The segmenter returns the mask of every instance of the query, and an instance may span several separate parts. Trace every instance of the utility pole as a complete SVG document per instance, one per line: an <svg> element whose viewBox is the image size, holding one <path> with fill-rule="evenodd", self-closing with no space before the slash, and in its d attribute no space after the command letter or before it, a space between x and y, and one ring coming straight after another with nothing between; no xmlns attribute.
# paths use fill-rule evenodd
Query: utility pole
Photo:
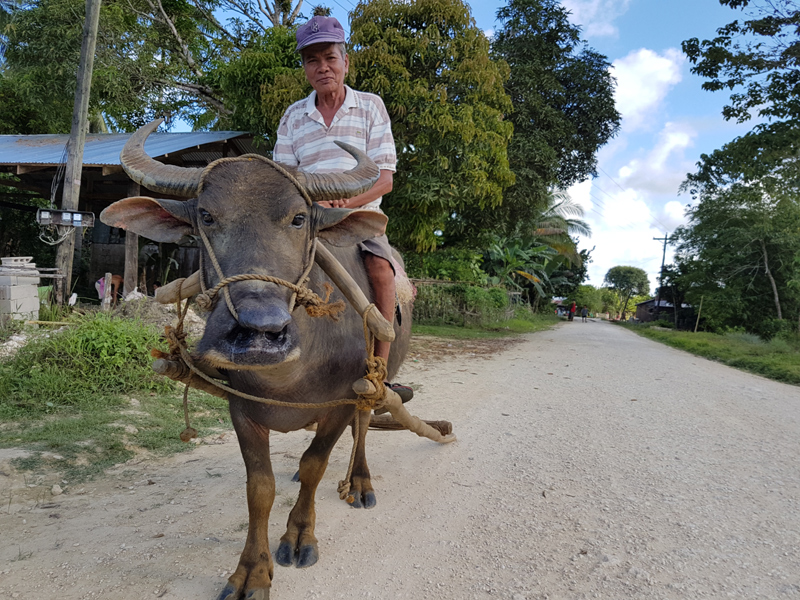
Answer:
<svg viewBox="0 0 800 600"><path fill-rule="evenodd" d="M665 262L665 257L668 238L668 234L665 233L664 238L653 238L654 241L663 241L664 243L662 258L662 262L659 281L659 286L657 295L656 306L656 317L659 317L661 293L663 285L663 281ZM674 311L677 310L676 307L672 307Z"/></svg>
<svg viewBox="0 0 800 600"><path fill-rule="evenodd" d="M77 211L79 206L83 152L88 120L88 108L101 0L86 0L86 13L77 79L78 83L76 90L64 182L61 209L65 211ZM75 227L72 232L57 248L56 267L60 269L64 276L60 281L57 292L57 302L61 305L71 289L73 260L75 245Z"/></svg>

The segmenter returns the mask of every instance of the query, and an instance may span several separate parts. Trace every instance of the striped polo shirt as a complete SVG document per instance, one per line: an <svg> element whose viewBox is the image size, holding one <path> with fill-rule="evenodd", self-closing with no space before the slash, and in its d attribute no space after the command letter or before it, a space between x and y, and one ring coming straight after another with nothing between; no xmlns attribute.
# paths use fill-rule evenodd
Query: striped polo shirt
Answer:
<svg viewBox="0 0 800 600"><path fill-rule="evenodd" d="M334 173L350 170L356 166L356 159L334 144L335 140L347 143L363 151L375 162L379 169L396 171L396 153L389 116L384 104L379 96L354 90L345 85L346 94L344 102L335 115L330 127L326 126L323 118L316 106L316 90L306 98L291 105L281 119L273 155L274 160L285 165L296 167L305 172ZM380 210L381 197L360 208Z"/></svg>

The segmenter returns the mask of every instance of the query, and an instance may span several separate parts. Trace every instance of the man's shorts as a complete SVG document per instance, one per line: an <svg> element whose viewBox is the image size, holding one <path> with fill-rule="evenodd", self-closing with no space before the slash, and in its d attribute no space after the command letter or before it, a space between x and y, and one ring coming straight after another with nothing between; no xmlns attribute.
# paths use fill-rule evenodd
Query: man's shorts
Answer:
<svg viewBox="0 0 800 600"><path fill-rule="evenodd" d="M361 252L369 253L384 259L388 261L394 273L396 273L392 256L392 250L386 235L384 235L377 237L362 241L358 245Z"/></svg>

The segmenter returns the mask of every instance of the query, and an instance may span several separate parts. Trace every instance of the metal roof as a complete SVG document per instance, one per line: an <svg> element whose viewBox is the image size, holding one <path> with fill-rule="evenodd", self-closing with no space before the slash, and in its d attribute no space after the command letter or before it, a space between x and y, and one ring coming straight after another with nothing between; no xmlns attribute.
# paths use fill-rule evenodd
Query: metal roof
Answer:
<svg viewBox="0 0 800 600"><path fill-rule="evenodd" d="M65 160L62 156L69 137L67 134L49 134L45 135L0 135L0 165L56 165ZM155 158L190 148L223 141L250 134L232 131L201 131L199 132L164 133L153 133L146 139L145 150L149 156ZM119 155L125 143L132 134L90 134L86 136L83 160L84 166L99 166L120 165Z"/></svg>

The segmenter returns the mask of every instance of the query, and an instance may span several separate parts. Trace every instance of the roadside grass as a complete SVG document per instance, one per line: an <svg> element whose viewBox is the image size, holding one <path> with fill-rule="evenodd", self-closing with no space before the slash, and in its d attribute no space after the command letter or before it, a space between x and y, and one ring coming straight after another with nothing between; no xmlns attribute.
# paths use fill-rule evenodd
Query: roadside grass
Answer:
<svg viewBox="0 0 800 600"><path fill-rule="evenodd" d="M109 467L126 461L140 453L165 454L190 449L192 445L181 442L178 436L184 425L182 402L182 386L156 375L150 368L149 348L166 349L157 329L136 319L120 318L99 312L70 318L71 326L58 331L37 332L31 328L29 341L13 358L0 362L0 447L16 447L30 452L27 457L15 459L14 467L26 471L55 470L71 483L89 480ZM191 423L202 436L231 427L226 401L192 390L189 395Z"/></svg>
<svg viewBox="0 0 800 600"><path fill-rule="evenodd" d="M412 325L412 331L413 335L431 336L458 339L485 339L500 338L546 330L563 320L553 315L548 315L519 313L516 317L506 321L499 321L479 326L429 325Z"/></svg>
<svg viewBox="0 0 800 600"><path fill-rule="evenodd" d="M782 382L800 385L800 339L796 335L793 339L775 338L767 342L755 335L737 332L721 334L667 330L659 330L640 325L619 324L643 336L685 351Z"/></svg>

